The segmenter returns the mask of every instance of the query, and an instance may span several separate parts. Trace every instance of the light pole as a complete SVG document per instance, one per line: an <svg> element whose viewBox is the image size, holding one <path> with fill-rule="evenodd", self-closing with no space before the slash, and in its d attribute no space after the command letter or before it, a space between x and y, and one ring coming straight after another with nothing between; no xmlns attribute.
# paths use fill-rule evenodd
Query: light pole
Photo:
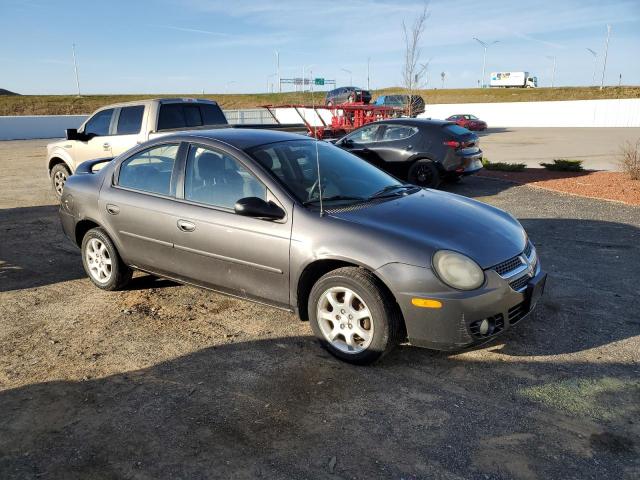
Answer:
<svg viewBox="0 0 640 480"><path fill-rule="evenodd" d="M281 88L280 65L279 60L279 53L276 49L275 51L276 63L276 73L278 80L279 88L278 86L278 90L281 94L282 89Z"/></svg>
<svg viewBox="0 0 640 480"><path fill-rule="evenodd" d="M74 66L74 70L77 88L77 96L79 97L81 96L79 80L77 64L75 50L75 44L76 43L72 44L72 53Z"/></svg>
<svg viewBox="0 0 640 480"><path fill-rule="evenodd" d="M592 81L592 85L595 85L595 80L597 65L597 52L590 48L586 48L586 50L590 52L590 53L594 58L594 64Z"/></svg>
<svg viewBox="0 0 640 480"><path fill-rule="evenodd" d="M486 57L488 47L493 45L499 43L499 41L494 41L490 43L485 42L475 37L472 38L477 41L483 48L484 50L483 57L482 78L481 87L484 86L485 79L485 75Z"/></svg>
<svg viewBox="0 0 640 480"><path fill-rule="evenodd" d="M303 65L302 70L302 92L304 92L305 91L306 81L305 82L306 78L305 73L306 72L308 68L312 67L316 64L312 64L308 65ZM309 73L311 73L310 70Z"/></svg>
<svg viewBox="0 0 640 480"><path fill-rule="evenodd" d="M367 90L370 91L370 62L371 58L369 56L367 59Z"/></svg>
<svg viewBox="0 0 640 480"><path fill-rule="evenodd" d="M548 56L545 58L552 60L553 60L553 66L552 75L551 88L555 87L554 86L555 77L556 67L556 56Z"/></svg>
<svg viewBox="0 0 640 480"><path fill-rule="evenodd" d="M351 71L347 69L341 69L341 71L348 73L350 76L350 81L349 86L353 86L352 75L352 71Z"/></svg>
<svg viewBox="0 0 640 480"><path fill-rule="evenodd" d="M271 78L277 75L277 73L273 73L267 76L267 93L272 93L272 87L270 90L270 82Z"/></svg>
<svg viewBox="0 0 640 480"><path fill-rule="evenodd" d="M609 42L611 30L611 25L607 24L607 34L605 48L605 53L603 62L603 66L601 83L600 90L602 90L604 86L604 80L605 76L606 66L608 51Z"/></svg>

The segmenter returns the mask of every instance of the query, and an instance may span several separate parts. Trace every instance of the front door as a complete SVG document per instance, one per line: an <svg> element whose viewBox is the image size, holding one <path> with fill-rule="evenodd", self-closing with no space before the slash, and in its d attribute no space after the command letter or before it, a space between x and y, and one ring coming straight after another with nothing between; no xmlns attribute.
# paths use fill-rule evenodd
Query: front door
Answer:
<svg viewBox="0 0 640 480"><path fill-rule="evenodd" d="M380 166L381 162L373 148L376 143L380 124L372 124L360 128L349 135L342 140L339 146L344 149L362 158L375 165Z"/></svg>
<svg viewBox="0 0 640 480"><path fill-rule="evenodd" d="M90 140L83 140L73 141L71 154L75 164L74 169L81 163L88 160L107 157L112 157L110 129L114 111L112 108L99 111L90 118L85 124L82 133L89 136Z"/></svg>
<svg viewBox="0 0 640 480"><path fill-rule="evenodd" d="M187 156L183 189L178 188L178 197L183 196L179 218L174 228L175 234L174 238L176 271L183 279L229 293L284 306L289 306L289 248L291 233L291 220L290 216L281 221L270 221L236 215L233 209L237 200L246 197L256 197L280 203L242 162L226 152L208 147L192 145Z"/></svg>
<svg viewBox="0 0 640 480"><path fill-rule="evenodd" d="M173 237L177 220L176 213L180 206L175 200L175 180L174 169L180 148L180 143L169 143L154 146L135 154L123 161L116 170L113 181L103 187L100 193L99 206L103 213L104 225L126 263L162 274L171 275L173 268Z"/></svg>

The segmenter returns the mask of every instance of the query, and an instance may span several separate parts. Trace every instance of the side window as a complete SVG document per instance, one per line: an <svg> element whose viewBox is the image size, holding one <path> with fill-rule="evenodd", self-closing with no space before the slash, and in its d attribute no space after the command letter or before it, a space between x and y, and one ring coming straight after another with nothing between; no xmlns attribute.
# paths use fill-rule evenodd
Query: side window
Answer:
<svg viewBox="0 0 640 480"><path fill-rule="evenodd" d="M165 130L189 127L197 127L205 125L212 125L227 124L226 118L219 106L211 104L185 103L169 103L160 105L158 124L158 130Z"/></svg>
<svg viewBox="0 0 640 480"><path fill-rule="evenodd" d="M125 107L121 108L118 120L116 133L119 135L136 134L140 133L144 110L144 106L134 106L130 107Z"/></svg>
<svg viewBox="0 0 640 480"><path fill-rule="evenodd" d="M256 197L266 200L267 196L266 187L256 178L238 161L225 153L207 148L191 146L187 159L185 181L185 199L213 206L233 209L237 200L247 197Z"/></svg>
<svg viewBox="0 0 640 480"><path fill-rule="evenodd" d="M408 138L417 133L418 131L417 127L404 126L400 126L388 125L385 130L382 137L381 141L389 141L400 140Z"/></svg>
<svg viewBox="0 0 640 480"><path fill-rule="evenodd" d="M84 131L85 134L91 134L95 136L105 136L109 135L109 129L114 109L106 109L108 110L103 110L97 113L85 124Z"/></svg>
<svg viewBox="0 0 640 480"><path fill-rule="evenodd" d="M118 181L119 186L147 192L165 195L171 195L171 178L174 165L178 152L179 144L166 144L153 147L130 157L121 164L119 172Z"/></svg>
<svg viewBox="0 0 640 480"><path fill-rule="evenodd" d="M356 143L371 143L375 141L376 134L379 128L379 125L375 125L365 126L348 136L347 139L352 141Z"/></svg>

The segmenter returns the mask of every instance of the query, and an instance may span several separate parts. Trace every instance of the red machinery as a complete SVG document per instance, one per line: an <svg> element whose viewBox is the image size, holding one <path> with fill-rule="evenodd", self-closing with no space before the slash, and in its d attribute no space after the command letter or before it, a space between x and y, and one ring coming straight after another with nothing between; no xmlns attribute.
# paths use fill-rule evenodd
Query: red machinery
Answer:
<svg viewBox="0 0 640 480"><path fill-rule="evenodd" d="M359 102L327 106L293 104L283 105L266 105L262 107L267 109L276 122L280 123L275 113L276 108L290 108L295 110L308 130L308 135L319 139L339 137L355 129L372 122L400 116L403 112L403 108L366 104ZM322 124L321 126L311 125L301 109L311 109ZM331 122L327 123L320 113L322 111L329 111L331 116Z"/></svg>

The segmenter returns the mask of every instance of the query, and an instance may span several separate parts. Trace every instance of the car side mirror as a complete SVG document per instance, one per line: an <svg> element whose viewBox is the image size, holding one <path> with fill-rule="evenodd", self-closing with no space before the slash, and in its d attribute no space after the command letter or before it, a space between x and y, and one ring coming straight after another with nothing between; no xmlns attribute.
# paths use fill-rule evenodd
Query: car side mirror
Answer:
<svg viewBox="0 0 640 480"><path fill-rule="evenodd" d="M353 140L347 138L339 142L338 143L345 146L349 147L353 145Z"/></svg>
<svg viewBox="0 0 640 480"><path fill-rule="evenodd" d="M71 128L73 129L66 129L65 132L65 136L67 140L80 140L80 136L81 136L78 132L78 131L79 130Z"/></svg>
<svg viewBox="0 0 640 480"><path fill-rule="evenodd" d="M234 210L236 214L249 217L273 220L278 220L284 218L285 213L279 206L272 202L267 202L264 200L257 197L246 197L241 199L240 199L235 203Z"/></svg>

